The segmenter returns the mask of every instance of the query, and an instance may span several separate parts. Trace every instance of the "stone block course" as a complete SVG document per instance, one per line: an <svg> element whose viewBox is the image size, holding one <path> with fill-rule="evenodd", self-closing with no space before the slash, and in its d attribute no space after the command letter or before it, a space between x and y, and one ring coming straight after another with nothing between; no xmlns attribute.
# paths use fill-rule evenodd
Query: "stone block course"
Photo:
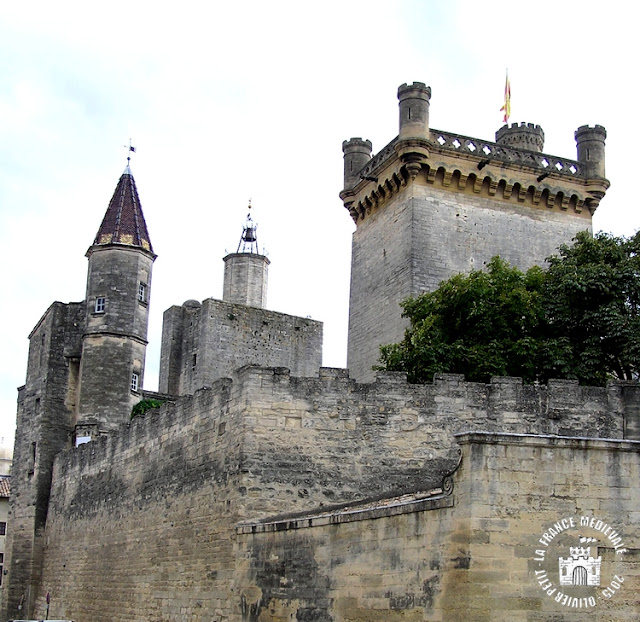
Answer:
<svg viewBox="0 0 640 622"><path fill-rule="evenodd" d="M440 376L433 385L408 385L400 375L382 375L374 384L358 384L345 373L322 370L316 378L296 378L283 369L248 366L206 388L133 420L116 434L57 455L46 527L41 584L52 594L55 616L98 622L112 618L140 622L162 615L164 620L240 620L252 610L273 621L299 617L392 620L398 615L448 621L464 610L471 616L481 601L487 611L499 612L517 597L544 600L530 584L527 539L564 512L621 513L638 523L640 510L630 488L638 476L637 447L629 442L502 434L509 426L543 430L570 426L576 437L589 430L598 437L623 430L625 398L613 387L585 393L572 385L525 387L517 381L500 380L487 385L465 382L459 377ZM455 471L454 494L408 506L383 502L389 496L418 493L441 485L444 474ZM358 513L331 509L368 500L377 508ZM462 443L462 464L455 431L477 430ZM82 591L86 585L101 586L96 598L85 599ZM559 417L551 420L544 404L553 398ZM36 611L44 614L44 591L37 591ZM516 620L522 607L508 605ZM513 411L520 414L519 423L510 424Z"/></svg>
<svg viewBox="0 0 640 622"><path fill-rule="evenodd" d="M202 304L189 301L181 307L173 307L165 312L161 358L160 391L177 395L193 394L196 390L210 385L219 378L231 376L236 369L249 364L286 367L296 375L309 376L317 374L322 359L322 323L308 318L301 318L254 307L211 299L206 299Z"/></svg>

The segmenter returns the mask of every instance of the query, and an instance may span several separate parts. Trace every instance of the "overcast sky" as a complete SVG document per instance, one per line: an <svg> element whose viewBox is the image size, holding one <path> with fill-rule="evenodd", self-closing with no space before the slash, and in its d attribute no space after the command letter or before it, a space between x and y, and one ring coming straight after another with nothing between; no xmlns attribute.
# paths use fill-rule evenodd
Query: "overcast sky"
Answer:
<svg viewBox="0 0 640 622"><path fill-rule="evenodd" d="M502 123L501 112L506 67L512 82L512 120L540 123L546 135L545 153L576 159L574 131L583 124L601 124L607 128L607 174L612 186L594 218L594 229L629 236L640 227L640 210L631 191L636 143L627 128L636 126L637 4L612 2L397 1L245 2L34 2L5 3L0 11L0 237L1 287L0 436L11 442L15 420L16 387L25 382L28 335L52 301L82 301L86 282L86 251L94 237L126 161L129 137L137 150L131 164L155 253L145 388L156 389L163 310L188 299L221 298L224 253L236 250L250 197L260 240L270 257L268 308L324 321L324 365L345 367L351 233L355 227L337 195L342 188L342 140L355 136L371 139L376 153L398 133L397 86L419 80L432 86L431 127L490 140Z"/></svg>

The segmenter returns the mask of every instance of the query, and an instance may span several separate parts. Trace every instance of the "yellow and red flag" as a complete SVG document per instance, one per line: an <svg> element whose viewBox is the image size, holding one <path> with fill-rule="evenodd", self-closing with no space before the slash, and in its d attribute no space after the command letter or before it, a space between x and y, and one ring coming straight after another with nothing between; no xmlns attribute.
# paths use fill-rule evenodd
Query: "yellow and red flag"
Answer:
<svg viewBox="0 0 640 622"><path fill-rule="evenodd" d="M510 83L507 71L506 78L505 88L504 95L504 104L500 110L504 112L503 122L507 123L510 116L511 110L511 106L510 101L511 97L510 88Z"/></svg>

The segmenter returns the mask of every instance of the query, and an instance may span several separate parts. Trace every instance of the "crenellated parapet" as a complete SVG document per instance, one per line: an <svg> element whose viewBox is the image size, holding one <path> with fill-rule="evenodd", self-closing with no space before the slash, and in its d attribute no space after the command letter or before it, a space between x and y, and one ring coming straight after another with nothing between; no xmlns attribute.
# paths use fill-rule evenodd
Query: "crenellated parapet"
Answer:
<svg viewBox="0 0 640 622"><path fill-rule="evenodd" d="M523 123L506 124L496 132L496 143L516 148L520 148L542 153L544 148L544 133L541 126L523 122Z"/></svg>
<svg viewBox="0 0 640 622"><path fill-rule="evenodd" d="M381 442L380 447L413 460L430 444L432 458L457 434L476 431L640 440L640 383L611 383L604 387L586 387L573 380L551 380L546 384L525 385L520 377L492 377L489 383L466 382L463 375L440 373L428 384L410 384L405 373L377 371L373 382L360 383L350 376L348 369L322 367L316 377L296 377L286 368L248 365L191 395L171 398L161 407L134 418L110 435L62 453L57 458L57 477L73 471L78 479L86 468L92 473L101 462L114 472L118 468L126 469L125 457L144 447L147 453L158 452L157 459L162 462L162 452L184 436L186 441L195 428L217 440L229 433L235 444L243 434L245 459L255 449L257 459L265 461L268 450L279 456L285 445L306 460L315 459L302 449L312 437L318 458L333 443L344 448L344 443ZM367 454L366 446L352 452L355 445L348 452L354 461ZM257 442L263 433L270 446ZM199 457L192 452L191 459L198 463Z"/></svg>
<svg viewBox="0 0 640 622"><path fill-rule="evenodd" d="M342 191L339 195L356 223L409 183L419 178L423 182L456 192L471 193L511 202L562 210L571 209L578 213L586 208L592 215L609 186L608 180L601 178L589 178L591 170L587 163L434 129L431 133L432 143L429 159L421 160L419 167L412 169L402 162L394 148L398 142L397 137L366 163L357 175L351 177L358 180L353 187Z"/></svg>
<svg viewBox="0 0 640 622"><path fill-rule="evenodd" d="M400 134L371 159L367 158L360 172L345 171L345 187L339 195L356 223L384 203L402 187L412 182L431 184L452 192L486 196L501 201L551 209L581 211L586 208L592 215L609 186L604 174L604 141L607 132L600 126L579 128L576 132L579 159L573 160L543 153L544 133L540 126L528 123L506 125L498 131L494 142L429 128L429 102L431 91L420 82L411 86L403 85L399 88L400 110Z"/></svg>

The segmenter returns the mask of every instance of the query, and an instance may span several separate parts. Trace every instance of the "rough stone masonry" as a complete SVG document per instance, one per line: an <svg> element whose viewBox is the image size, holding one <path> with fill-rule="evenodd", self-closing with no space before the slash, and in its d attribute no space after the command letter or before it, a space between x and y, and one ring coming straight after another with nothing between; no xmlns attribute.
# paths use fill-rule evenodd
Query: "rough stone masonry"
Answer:
<svg viewBox="0 0 640 622"><path fill-rule="evenodd" d="M495 378L488 384L469 383L457 375L438 374L429 385L409 385L402 374L371 372L380 343L402 337L399 299L432 287L454 272L479 267L497 252L523 268L539 262L578 231L591 228L591 217L609 185L604 172L604 128L583 126L576 131L577 161L544 155L542 129L526 123L500 129L494 143L429 128L430 88L418 83L400 86L400 134L372 158L369 140L346 140L343 200L358 228L354 234L348 370L320 368L322 323L265 310L267 261L258 251L253 226L249 248L237 253L222 300L189 301L164 313L160 395L142 390L153 253L133 177L127 166L89 253L88 297L81 303L53 303L31 334L26 386L20 388L2 619L53 618L90 622L286 622L407 622L528 622L637 621L640 586L640 387L634 383L595 388L564 380L529 386L516 378ZM131 406L146 396L163 400L163 406L131 420Z"/></svg>

